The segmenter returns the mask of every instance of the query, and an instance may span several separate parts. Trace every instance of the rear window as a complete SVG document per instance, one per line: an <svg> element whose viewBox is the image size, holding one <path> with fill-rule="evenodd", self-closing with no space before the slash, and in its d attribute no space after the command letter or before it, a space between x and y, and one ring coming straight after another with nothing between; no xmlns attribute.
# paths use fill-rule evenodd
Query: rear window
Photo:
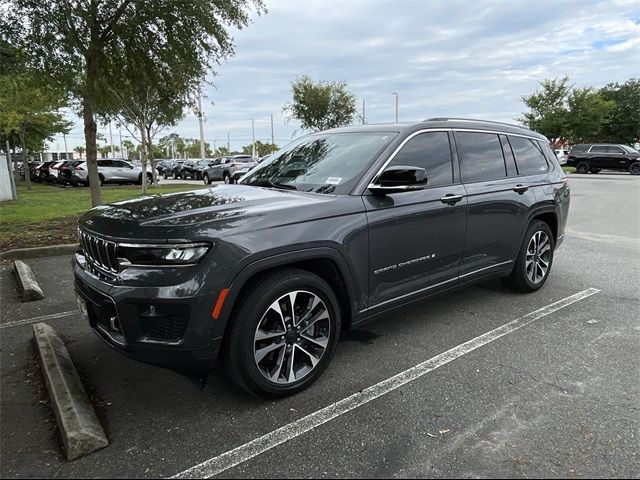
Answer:
<svg viewBox="0 0 640 480"><path fill-rule="evenodd" d="M461 169L463 181L468 183L475 182L501 179L506 177L506 169L501 144L497 134L467 132L456 132L455 137L461 159Z"/></svg>
<svg viewBox="0 0 640 480"><path fill-rule="evenodd" d="M522 137L510 136L508 137L515 155L518 171L520 175L533 175L547 172L549 168L548 164L538 144L530 139Z"/></svg>

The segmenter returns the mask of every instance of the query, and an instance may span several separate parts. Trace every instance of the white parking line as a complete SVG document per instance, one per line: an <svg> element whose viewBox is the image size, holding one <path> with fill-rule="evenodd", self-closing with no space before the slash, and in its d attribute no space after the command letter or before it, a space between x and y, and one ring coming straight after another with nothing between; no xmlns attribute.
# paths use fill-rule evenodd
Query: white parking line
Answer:
<svg viewBox="0 0 640 480"><path fill-rule="evenodd" d="M38 322L47 320L51 320L71 316L79 312L75 310L52 314L35 317L28 319L21 320L0 324L0 330L4 329Z"/></svg>
<svg viewBox="0 0 640 480"><path fill-rule="evenodd" d="M447 364L460 357L534 322L574 303L600 292L597 288L590 288L544 307L470 340L411 368L368 388L247 443L192 467L170 478L210 478L247 461L277 446L287 442L326 423L337 417L368 403L442 366Z"/></svg>

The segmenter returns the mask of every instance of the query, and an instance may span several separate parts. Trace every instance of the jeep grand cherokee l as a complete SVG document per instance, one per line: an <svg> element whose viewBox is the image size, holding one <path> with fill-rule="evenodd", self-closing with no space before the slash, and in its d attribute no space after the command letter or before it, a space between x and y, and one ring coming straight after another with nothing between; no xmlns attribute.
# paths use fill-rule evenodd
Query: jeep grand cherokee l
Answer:
<svg viewBox="0 0 640 480"><path fill-rule="evenodd" d="M633 175L640 175L640 152L626 145L618 144L576 144L571 150L566 165L576 168L576 172L582 174L590 173L597 174L603 169L622 171L627 171Z"/></svg>
<svg viewBox="0 0 640 480"><path fill-rule="evenodd" d="M92 209L79 220L80 247L74 259L75 284L80 308L99 337L115 349L138 360L177 369L206 372L221 358L234 381L251 393L271 397L289 395L308 387L324 372L334 353L341 331L388 314L389 310L451 289L493 277L504 277L506 284L523 293L537 290L547 282L557 246L562 243L569 206L568 183L547 140L535 132L506 124L454 119L434 119L411 125L376 125L335 129L304 136L263 161L236 185L218 185L195 191L127 201Z"/></svg>

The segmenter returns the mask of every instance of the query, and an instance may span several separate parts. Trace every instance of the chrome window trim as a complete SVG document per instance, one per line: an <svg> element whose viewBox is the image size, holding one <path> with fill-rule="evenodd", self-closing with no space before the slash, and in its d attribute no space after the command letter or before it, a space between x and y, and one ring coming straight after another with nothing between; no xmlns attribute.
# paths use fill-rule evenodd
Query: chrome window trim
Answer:
<svg viewBox="0 0 640 480"><path fill-rule="evenodd" d="M530 139L532 140L545 141L535 136L522 134L503 132L505 131L482 129L461 128L451 127L447 128L441 127L433 127L419 130L411 134L406 138L402 142L393 152L374 176L370 183L366 188L369 189L370 186L376 186L376 182L387 167L409 140L422 133L435 132L461 132L484 133L500 135L511 135ZM453 180L451 184L452 185L456 184ZM452 163L455 160L452 156Z"/></svg>

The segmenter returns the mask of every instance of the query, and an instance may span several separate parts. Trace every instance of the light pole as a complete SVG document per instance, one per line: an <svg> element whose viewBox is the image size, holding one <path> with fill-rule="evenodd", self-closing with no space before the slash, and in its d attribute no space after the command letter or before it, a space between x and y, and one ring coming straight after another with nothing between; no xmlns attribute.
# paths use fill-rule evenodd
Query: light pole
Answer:
<svg viewBox="0 0 640 480"><path fill-rule="evenodd" d="M115 152L113 142L112 132L111 121L109 121L109 129L111 152L111 156L113 160L115 157Z"/></svg>
<svg viewBox="0 0 640 480"><path fill-rule="evenodd" d="M395 123L399 123L399 98L398 93L394 93L396 92L392 93L395 97Z"/></svg>
<svg viewBox="0 0 640 480"><path fill-rule="evenodd" d="M203 126L203 114L201 102L201 92L199 92L198 99L198 115L199 119L200 139L200 147L201 161L202 159L204 162L205 156L204 133Z"/></svg>

